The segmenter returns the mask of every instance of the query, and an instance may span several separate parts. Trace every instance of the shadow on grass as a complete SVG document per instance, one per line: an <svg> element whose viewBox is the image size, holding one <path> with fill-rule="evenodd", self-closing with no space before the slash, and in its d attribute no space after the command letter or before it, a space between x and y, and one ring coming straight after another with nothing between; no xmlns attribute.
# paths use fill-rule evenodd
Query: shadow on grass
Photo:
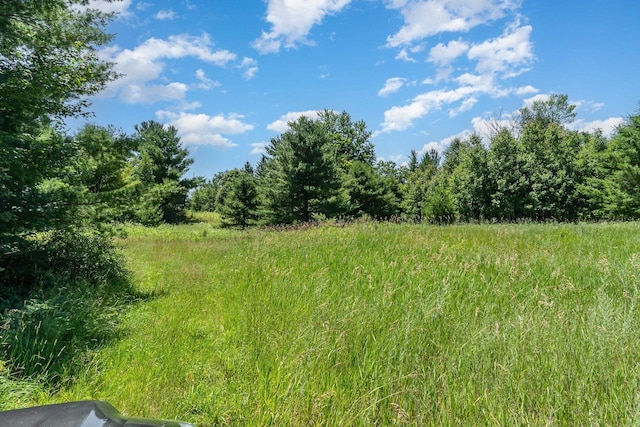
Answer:
<svg viewBox="0 0 640 427"><path fill-rule="evenodd" d="M97 349L119 338L122 333L121 320L127 308L136 302L155 298L155 294L142 293L134 288L122 256L110 240L100 236L58 232L42 238L14 240L10 251L5 250L0 260L0 370L17 381L34 380L53 388L73 378L88 351Z"/></svg>

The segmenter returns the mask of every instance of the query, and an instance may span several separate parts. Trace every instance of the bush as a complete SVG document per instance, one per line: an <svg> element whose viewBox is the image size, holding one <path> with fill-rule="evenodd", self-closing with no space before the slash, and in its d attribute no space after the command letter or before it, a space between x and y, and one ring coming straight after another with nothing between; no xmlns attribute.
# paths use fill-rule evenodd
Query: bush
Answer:
<svg viewBox="0 0 640 427"><path fill-rule="evenodd" d="M39 239L24 239L14 242L10 247L12 252L3 255L0 261L0 324L0 363L15 376L25 378L43 378L48 381L55 381L61 372L71 369L85 351L95 347L116 336L120 308L137 297L130 283L124 260L111 241L101 236L62 232L55 232Z"/></svg>

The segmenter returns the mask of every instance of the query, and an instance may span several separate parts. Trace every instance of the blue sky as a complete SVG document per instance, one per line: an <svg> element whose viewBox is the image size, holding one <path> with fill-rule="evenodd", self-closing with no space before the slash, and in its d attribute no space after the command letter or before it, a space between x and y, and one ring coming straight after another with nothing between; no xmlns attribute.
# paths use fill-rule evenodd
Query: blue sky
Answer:
<svg viewBox="0 0 640 427"><path fill-rule="evenodd" d="M100 51L101 58L114 62L116 71L124 75L92 100L93 123L112 124L132 134L134 125L150 119L175 126L195 162L189 174L210 178L217 172L242 166L247 161L255 165L269 140L286 130L286 122L325 109L348 112L354 120L365 120L379 158L403 163L412 149L421 152L434 148L443 151L453 136L463 136L475 131L487 136L487 122L508 119L522 106L555 93L566 93L577 107L578 119L571 127L582 130L602 129L606 134L640 106L640 24L640 2L632 0L330 0L183 0L145 1L127 0L111 3L93 0L92 7L119 13L108 29L116 35L112 43ZM70 121L72 131L82 123Z"/></svg>

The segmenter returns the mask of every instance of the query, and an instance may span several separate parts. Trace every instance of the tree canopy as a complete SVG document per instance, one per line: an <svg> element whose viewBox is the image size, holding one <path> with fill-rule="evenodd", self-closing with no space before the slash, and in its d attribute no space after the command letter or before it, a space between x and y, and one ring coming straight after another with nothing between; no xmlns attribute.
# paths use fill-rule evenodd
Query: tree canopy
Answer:
<svg viewBox="0 0 640 427"><path fill-rule="evenodd" d="M65 140L49 127L67 117L87 114L88 97L96 93L115 77L110 64L99 59L96 49L109 41L112 37L103 30L110 16L84 7L86 1L50 0L5 0L0 15L0 238L26 232L59 226L73 217L66 212L73 204L66 186L60 181L64 160L69 153Z"/></svg>

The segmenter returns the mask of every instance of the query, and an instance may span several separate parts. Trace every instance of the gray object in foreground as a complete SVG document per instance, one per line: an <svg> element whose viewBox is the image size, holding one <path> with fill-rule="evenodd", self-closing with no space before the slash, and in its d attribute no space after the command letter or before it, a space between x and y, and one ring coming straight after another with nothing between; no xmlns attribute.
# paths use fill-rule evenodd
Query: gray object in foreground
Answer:
<svg viewBox="0 0 640 427"><path fill-rule="evenodd" d="M82 401L41 406L0 412L0 426L5 427L195 427L190 424L180 422L126 417L121 414L109 403L102 401Z"/></svg>

